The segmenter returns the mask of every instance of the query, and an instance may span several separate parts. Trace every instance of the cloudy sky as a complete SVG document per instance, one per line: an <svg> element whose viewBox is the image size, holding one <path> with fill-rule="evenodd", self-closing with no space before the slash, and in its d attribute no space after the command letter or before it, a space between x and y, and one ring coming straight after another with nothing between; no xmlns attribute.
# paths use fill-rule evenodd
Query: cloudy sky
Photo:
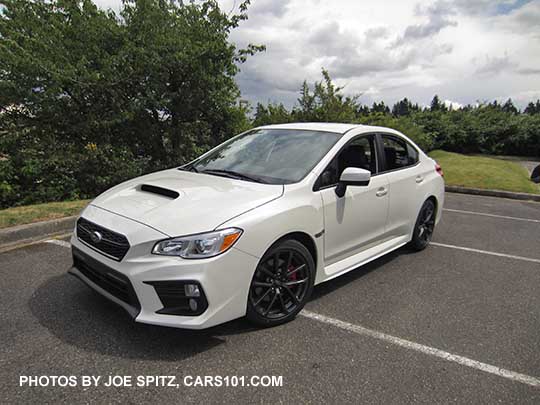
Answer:
<svg viewBox="0 0 540 405"><path fill-rule="evenodd" d="M540 0L433 0L429 1L409 0L252 0L248 19L232 34L231 39L240 46L250 43L266 45L267 51L251 58L242 67L238 80L244 98L252 102L283 102L288 106L293 105L298 96L299 89L304 79L311 83L321 78L321 68L326 68L338 84L344 86L347 94L361 94L361 101L368 104L383 99L388 105L406 96L421 104L428 104L434 94L457 105L489 100L511 98L522 108L529 100L540 98ZM118 9L121 0L94 0L100 7ZM235 9L240 0L220 0L221 7L227 11Z"/></svg>

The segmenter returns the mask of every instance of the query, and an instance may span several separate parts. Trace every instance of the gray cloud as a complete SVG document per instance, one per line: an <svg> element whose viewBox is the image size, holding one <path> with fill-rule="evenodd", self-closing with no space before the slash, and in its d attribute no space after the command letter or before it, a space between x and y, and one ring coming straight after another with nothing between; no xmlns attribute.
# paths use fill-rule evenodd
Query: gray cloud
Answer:
<svg viewBox="0 0 540 405"><path fill-rule="evenodd" d="M521 9L532 0L521 1L523 0L438 0L432 5L425 8L435 9L437 13L458 14L472 16L483 16L507 14L517 10ZM416 9L422 9L422 5L418 5Z"/></svg>
<svg viewBox="0 0 540 405"><path fill-rule="evenodd" d="M408 43L406 42L429 38L437 34L446 27L454 27L459 24L455 21L449 18L456 13L452 5L444 1L438 1L426 7L419 4L417 4L415 8L415 14L419 16L425 16L427 19L427 23L411 25L407 26L402 36L396 40L395 45L400 45Z"/></svg>
<svg viewBox="0 0 540 405"><path fill-rule="evenodd" d="M290 106L297 100L302 80L320 80L320 67L327 68L334 79L346 86L345 91L353 94L364 92L363 101L380 100L390 103L407 96L416 101L428 103L435 93L464 104L481 99L493 99L503 94L512 94L528 87L527 76L538 74L534 68L520 68L508 55L479 58L474 61L475 76L471 76L465 89L463 75L469 69L470 59L462 60L463 72L452 74L455 68L446 67L438 62L437 58L454 52L461 53L459 42L437 43L436 38L441 31L453 27L459 37L463 15L473 19L479 24L490 25L481 38L489 38L490 33L501 32L504 23L515 32L532 31L530 27L539 22L540 0L536 0L523 7L514 9L503 15L496 15L496 0L459 0L455 2L437 0L427 5L412 6L416 16L422 18L423 22L407 26L396 41L392 25L372 26L364 30L343 24L335 18L324 20L310 18L310 14L287 12L294 7L282 6L280 11L268 11L273 5L255 0L247 25L236 34L235 40L266 43L267 52L250 59L242 68L238 81L244 98L254 102L278 101ZM503 72L507 73L504 84L496 76ZM489 55L498 55L488 48ZM318 8L328 3L320 2ZM261 8L255 9L258 1ZM518 23L520 29L513 29Z"/></svg>
<svg viewBox="0 0 540 405"><path fill-rule="evenodd" d="M433 16L428 22L424 24L414 25L408 26L403 34L402 41L411 40L421 39L432 36L439 33L443 29L450 26L457 26L457 22L449 20L443 17Z"/></svg>
<svg viewBox="0 0 540 405"><path fill-rule="evenodd" d="M537 0L529 3L520 8L515 10L507 16L500 19L499 23L509 31L530 34L537 37L539 36L540 24L540 1Z"/></svg>
<svg viewBox="0 0 540 405"><path fill-rule="evenodd" d="M273 101L293 105L298 98L300 86L304 80L312 83L321 79L321 68L327 68L338 84L344 86L347 94L363 93L361 100L367 102L384 100L388 105L406 96L416 102L428 104L434 94L464 104L503 97L524 103L540 94L534 82L540 72L540 0L533 0L527 3L522 0L390 0L386 2L349 0L334 2L318 0L253 0L248 12L249 19L231 32L230 40L243 47L248 43L266 44L267 51L247 59L236 79L242 92L242 97L253 103ZM225 12L236 11L241 0L218 0ZM93 0L104 8L120 9L122 0ZM471 61L471 55L490 55L477 57ZM507 49L511 52L510 56L502 53Z"/></svg>
<svg viewBox="0 0 540 405"><path fill-rule="evenodd" d="M387 38L390 35L390 31L388 27L384 27L383 26L379 27L371 28L365 31L364 35L367 41L368 40L374 40L383 39Z"/></svg>
<svg viewBox="0 0 540 405"><path fill-rule="evenodd" d="M386 28L376 28L366 32L363 36L359 36L354 33L341 31L338 22L331 22L317 29L309 36L303 49L309 50L312 59L323 58L325 62L324 67L328 69L334 78L351 78L373 73L389 71L406 68L412 60L411 56L413 52L409 50L394 51L388 51L381 45L377 45L373 38L379 38L386 33Z"/></svg>
<svg viewBox="0 0 540 405"><path fill-rule="evenodd" d="M396 63L374 58L367 59L362 57L361 55L355 55L346 59L337 60L330 63L327 67L333 77L347 79L353 78L375 73L396 70ZM409 61L403 60L406 64Z"/></svg>
<svg viewBox="0 0 540 405"><path fill-rule="evenodd" d="M290 0L281 0L277 1L273 0L255 0L249 9L249 14L250 18L251 18L257 15L270 15L279 18L283 17L287 12Z"/></svg>
<svg viewBox="0 0 540 405"><path fill-rule="evenodd" d="M319 55L344 57L346 54L355 53L358 46L361 46L362 43L360 39L354 38L354 34L346 34L341 31L338 23L334 21L335 22L328 23L317 29L307 37L307 43L309 45L317 50Z"/></svg>
<svg viewBox="0 0 540 405"><path fill-rule="evenodd" d="M462 14L469 15L483 15L490 14L494 14L498 4L503 3L503 2L495 0L457 0L453 2L453 7L457 10Z"/></svg>
<svg viewBox="0 0 540 405"><path fill-rule="evenodd" d="M248 68L241 71L236 80L239 86L242 90L242 98L249 100L253 103L260 102L266 103L273 102L283 103L289 106L294 104L297 99L302 81L306 78L283 76L281 79L279 74L273 75L269 74L265 71L261 71L256 68ZM279 69L282 76L284 71ZM272 65L272 67L278 68L280 67Z"/></svg>
<svg viewBox="0 0 540 405"><path fill-rule="evenodd" d="M491 57L486 54L485 61L476 71L477 74L483 75L498 74L510 70L514 70L518 67L518 63L512 62L507 54L503 56L499 57Z"/></svg>
<svg viewBox="0 0 540 405"><path fill-rule="evenodd" d="M517 70L517 73L524 75L540 75L540 68L522 68Z"/></svg>

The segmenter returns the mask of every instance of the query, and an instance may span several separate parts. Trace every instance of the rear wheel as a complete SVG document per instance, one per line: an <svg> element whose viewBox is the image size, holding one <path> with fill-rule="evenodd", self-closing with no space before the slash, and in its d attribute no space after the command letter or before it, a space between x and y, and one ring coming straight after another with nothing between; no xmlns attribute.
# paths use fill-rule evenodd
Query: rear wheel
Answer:
<svg viewBox="0 0 540 405"><path fill-rule="evenodd" d="M434 230L436 213L434 201L430 199L425 201L421 209L414 228L413 236L410 245L413 249L419 251L425 249L429 244L432 238Z"/></svg>
<svg viewBox="0 0 540 405"><path fill-rule="evenodd" d="M292 320L301 310L309 298L313 289L315 270L314 261L310 253L303 244L295 240L286 240L275 245L264 255L257 267L251 283L247 306L247 317L250 321L263 326L275 326Z"/></svg>

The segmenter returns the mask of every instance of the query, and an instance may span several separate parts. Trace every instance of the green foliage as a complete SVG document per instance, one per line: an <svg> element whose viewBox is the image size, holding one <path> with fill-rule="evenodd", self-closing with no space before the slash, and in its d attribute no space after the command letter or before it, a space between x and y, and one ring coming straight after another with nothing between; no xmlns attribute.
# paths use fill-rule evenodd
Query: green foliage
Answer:
<svg viewBox="0 0 540 405"><path fill-rule="evenodd" d="M4 8L0 12L0 157L0 206L94 195L120 181L144 172L183 163L249 126L245 107L237 106L239 91L234 79L240 63L264 47L250 45L244 49L238 49L228 41L229 34L246 16L249 0L240 3L240 15L229 15L221 11L215 0L181 2L157 0L124 0L121 15L99 10L91 0L2 0Z"/></svg>
<svg viewBox="0 0 540 405"><path fill-rule="evenodd" d="M536 103L530 102L527 106L524 111L524 113L532 115L539 114L540 114L540 100L537 100Z"/></svg>
<svg viewBox="0 0 540 405"><path fill-rule="evenodd" d="M303 83L297 105L293 109L291 113L292 121L301 122L350 122L354 121L356 117L357 97L352 97L344 96L342 92L343 88L334 86L328 71L322 69L323 80L320 82L316 82L312 91L306 81Z"/></svg>
<svg viewBox="0 0 540 405"><path fill-rule="evenodd" d="M299 121L356 123L393 128L407 135L426 151L440 148L455 152L518 155L540 157L540 100L535 103L530 103L524 113L520 113L510 99L503 104L495 102L474 107L468 106L456 110L449 108L436 94L428 107L423 109L406 98L399 101L391 108L383 102L376 102L370 107L358 103L358 97L345 96L342 88L334 85L328 72L323 70L323 81L315 83L313 92L305 81L302 86L297 104L289 111L281 104L257 105L254 122L255 126Z"/></svg>
<svg viewBox="0 0 540 405"><path fill-rule="evenodd" d="M336 86L326 70L322 70L322 80L311 86L304 82L296 105L290 110L280 103L257 104L252 120L248 115L249 107L238 102L240 93L235 81L240 64L265 47L250 44L244 49L237 49L228 39L230 34L246 16L249 0L240 3L238 15L222 13L216 0L124 0L120 14L99 9L91 0L0 0L0 203L0 207L37 202L91 197L117 183L140 174L184 163L233 135L255 126L275 123L316 121L358 123L391 127L403 132L425 149L441 148L457 152L540 156L540 101L531 102L521 114L511 100L451 110L436 95L429 107L422 109L405 97L391 108L382 102L367 106L359 103L359 96L345 96L342 87Z"/></svg>
<svg viewBox="0 0 540 405"><path fill-rule="evenodd" d="M430 106L430 111L432 112L443 111L447 111L447 109L444 103L440 101L439 96L437 95L435 95L432 100Z"/></svg>
<svg viewBox="0 0 540 405"><path fill-rule="evenodd" d="M257 104L253 121L253 126L257 127L270 124L278 124L292 122L293 118L289 111L285 108L283 104L277 104L269 103L266 107L260 103Z"/></svg>
<svg viewBox="0 0 540 405"><path fill-rule="evenodd" d="M428 151L433 148L433 140L431 136L425 132L424 128L416 123L411 117L394 117L388 114L377 113L373 113L365 117L361 117L358 122L362 124L386 127L394 129L399 131L406 135L424 150Z"/></svg>
<svg viewBox="0 0 540 405"><path fill-rule="evenodd" d="M413 112L417 112L421 110L417 103L413 105L406 97L404 99L399 101L393 106L392 111L392 115L397 117L402 116L408 116L412 114Z"/></svg>

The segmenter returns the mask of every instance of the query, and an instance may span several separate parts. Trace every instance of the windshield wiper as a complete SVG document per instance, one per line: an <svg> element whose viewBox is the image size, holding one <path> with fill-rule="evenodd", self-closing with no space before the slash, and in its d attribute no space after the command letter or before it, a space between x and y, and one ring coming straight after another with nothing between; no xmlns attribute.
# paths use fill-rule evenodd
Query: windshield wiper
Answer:
<svg viewBox="0 0 540 405"><path fill-rule="evenodd" d="M252 176L237 172L229 170L217 169L208 169L206 170L202 170L201 173L220 175L232 178L246 180L259 183L265 183L267 182L258 177Z"/></svg>

